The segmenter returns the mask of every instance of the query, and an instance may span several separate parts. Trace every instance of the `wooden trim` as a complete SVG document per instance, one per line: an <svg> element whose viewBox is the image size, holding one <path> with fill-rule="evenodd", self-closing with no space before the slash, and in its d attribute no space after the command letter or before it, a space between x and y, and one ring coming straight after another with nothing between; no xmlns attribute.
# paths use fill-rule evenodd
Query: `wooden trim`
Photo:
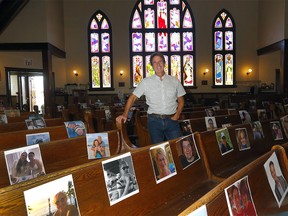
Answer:
<svg viewBox="0 0 288 216"><path fill-rule="evenodd" d="M49 43L0 43L0 51L20 51L18 52L25 51L50 51L52 55L54 55L60 58L66 58L66 53L62 50Z"/></svg>
<svg viewBox="0 0 288 216"><path fill-rule="evenodd" d="M285 46L285 41L283 40L281 41L279 41L275 43L269 45L265 47L261 48L257 50L257 54L258 56L273 52L280 50L283 50Z"/></svg>

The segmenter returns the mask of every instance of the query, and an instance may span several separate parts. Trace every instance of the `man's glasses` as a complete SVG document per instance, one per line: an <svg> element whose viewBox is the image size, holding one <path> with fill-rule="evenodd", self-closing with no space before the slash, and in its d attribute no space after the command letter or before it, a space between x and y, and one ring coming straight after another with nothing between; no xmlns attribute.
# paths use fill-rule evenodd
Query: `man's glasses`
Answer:
<svg viewBox="0 0 288 216"><path fill-rule="evenodd" d="M60 201L62 202L60 203L64 203L65 202L65 198L63 196L61 199L56 201L55 204L58 205L59 205Z"/></svg>

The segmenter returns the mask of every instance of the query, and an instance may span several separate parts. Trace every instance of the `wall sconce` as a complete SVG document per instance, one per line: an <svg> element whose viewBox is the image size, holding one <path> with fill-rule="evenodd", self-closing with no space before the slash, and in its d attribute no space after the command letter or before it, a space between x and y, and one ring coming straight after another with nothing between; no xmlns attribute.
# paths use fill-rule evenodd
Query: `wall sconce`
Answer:
<svg viewBox="0 0 288 216"><path fill-rule="evenodd" d="M120 70L120 75L121 77L124 73L124 71L122 70Z"/></svg>
<svg viewBox="0 0 288 216"><path fill-rule="evenodd" d="M205 69L205 71L203 73L204 77L209 71L209 69Z"/></svg>
<svg viewBox="0 0 288 216"><path fill-rule="evenodd" d="M73 71L73 72L76 77L78 76L78 74L76 70Z"/></svg>
<svg viewBox="0 0 288 216"><path fill-rule="evenodd" d="M252 71L252 69L248 69L248 71L246 73L247 77Z"/></svg>

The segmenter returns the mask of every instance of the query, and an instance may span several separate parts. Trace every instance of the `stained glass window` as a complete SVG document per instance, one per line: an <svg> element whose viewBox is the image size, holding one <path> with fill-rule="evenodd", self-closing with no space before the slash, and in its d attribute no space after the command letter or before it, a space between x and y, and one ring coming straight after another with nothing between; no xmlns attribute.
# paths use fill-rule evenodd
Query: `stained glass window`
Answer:
<svg viewBox="0 0 288 216"><path fill-rule="evenodd" d="M130 38L131 77L131 86L136 87L141 80L146 77L152 76L154 73L153 67L150 63L150 55L154 52L159 52L163 53L166 62L165 67L165 73L177 77L185 87L195 87L195 28L193 15L189 4L184 0L138 0L135 5L131 15L131 20L129 28Z"/></svg>
<svg viewBox="0 0 288 216"><path fill-rule="evenodd" d="M213 27L213 36L214 40L213 47L213 87L236 87L235 82L235 40L236 42L235 35L235 24L233 18L229 12L224 9L218 13L214 20Z"/></svg>
<svg viewBox="0 0 288 216"><path fill-rule="evenodd" d="M89 70L90 90L113 90L113 75L112 70L113 72L112 57L112 31L110 22L108 18L102 11L98 10L92 16L89 21L88 28L88 35L89 47L88 51L89 61Z"/></svg>

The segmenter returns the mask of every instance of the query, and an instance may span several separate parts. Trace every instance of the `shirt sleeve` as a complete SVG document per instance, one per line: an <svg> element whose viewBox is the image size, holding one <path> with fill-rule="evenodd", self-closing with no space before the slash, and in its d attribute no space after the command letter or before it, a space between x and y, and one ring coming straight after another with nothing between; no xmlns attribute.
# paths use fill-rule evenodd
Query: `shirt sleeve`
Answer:
<svg viewBox="0 0 288 216"><path fill-rule="evenodd" d="M143 95L145 94L145 83L144 78L138 85L134 91L133 92L134 95L138 97L136 98L139 98Z"/></svg>
<svg viewBox="0 0 288 216"><path fill-rule="evenodd" d="M181 81L176 80L178 81L177 88L177 97L180 97L185 95L186 93L186 92L183 86L180 82Z"/></svg>

